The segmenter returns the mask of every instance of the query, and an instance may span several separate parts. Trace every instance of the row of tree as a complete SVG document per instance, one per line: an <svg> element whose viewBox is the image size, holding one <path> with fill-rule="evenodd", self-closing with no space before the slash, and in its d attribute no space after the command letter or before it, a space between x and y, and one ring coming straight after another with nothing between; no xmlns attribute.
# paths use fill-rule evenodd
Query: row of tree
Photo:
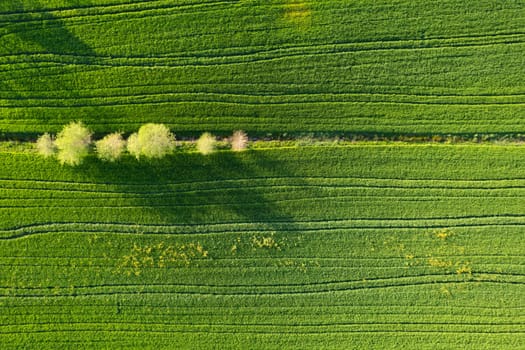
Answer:
<svg viewBox="0 0 525 350"><path fill-rule="evenodd" d="M138 132L133 133L125 140L122 133L112 133L97 141L92 141L92 132L80 122L72 122L64 127L55 137L47 133L39 137L36 144L39 154L45 157L56 157L60 163L74 166L81 164L84 158L93 150L101 160L113 162L119 159L126 151L138 159L142 158L155 159L161 158L173 152L176 146L175 136L171 132L168 127L162 124L149 123L141 126ZM196 142L196 150L205 156L216 151L217 143L216 137L206 131ZM246 149L248 144L248 136L242 131L235 131L229 140L232 151L242 151Z"/></svg>

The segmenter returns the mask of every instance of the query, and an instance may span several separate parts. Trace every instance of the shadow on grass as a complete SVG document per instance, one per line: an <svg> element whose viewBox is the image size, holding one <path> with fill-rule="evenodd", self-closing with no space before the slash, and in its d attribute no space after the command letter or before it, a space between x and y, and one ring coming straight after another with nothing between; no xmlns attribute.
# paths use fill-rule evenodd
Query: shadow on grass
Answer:
<svg viewBox="0 0 525 350"><path fill-rule="evenodd" d="M0 57L10 57L0 69L0 98L8 102L4 107L12 107L8 114L0 117L8 119L24 119L24 111L17 111L16 107L25 106L22 101L30 99L37 102L40 98L34 94L38 91L51 91L65 88L60 83L60 78L53 86L43 83L38 77L41 67L56 66L57 70L52 74L59 75L66 71L67 63L71 61L71 57L75 56L75 61L87 62L89 56L94 56L94 51L67 27L64 21L45 5L45 0L8 0L13 1L11 14L17 14L0 23ZM9 133L8 135L0 135L5 139L25 139L23 135ZM65 1L65 5L73 8L80 1ZM74 90L70 89L69 93L70 97L74 97ZM52 121L42 120L43 124ZM69 60L63 59L69 56ZM29 136L34 138L35 134Z"/></svg>
<svg viewBox="0 0 525 350"><path fill-rule="evenodd" d="M250 186L250 179L280 174L287 168L282 164L275 164L264 156L264 152L247 152L243 154L219 153L206 157L196 154L180 154L158 161L144 161L138 162L129 158L114 164L101 162L95 159L89 159L82 166L74 170L86 174L96 183L111 183L115 189L128 193L135 191L141 207L148 212L148 221L162 224L205 224L211 222L253 222L292 221L289 217L267 198L269 190L263 187ZM5 29L13 37L8 47L4 48L4 54L11 53L18 54L26 61L25 68L36 68L47 58L37 54L53 54L53 60L60 61L63 56L74 56L84 64L95 52L68 28L64 21L57 17L57 13L48 9L44 0L14 0L13 7L21 15ZM24 79L25 83L10 82L9 79L0 79L0 99L5 92L13 100L29 98L34 90L53 90L53 86L39 86L38 79ZM79 0L65 0L62 4L64 8L72 8L78 5ZM130 223L142 224L140 217L130 216ZM33 138L37 135L29 133L20 138ZM227 183L233 179L246 179L246 181ZM215 190L217 186L225 186L229 189ZM16 76L14 72L7 72L7 75ZM174 186L181 183L188 183L188 185ZM201 183L197 188L194 183Z"/></svg>
<svg viewBox="0 0 525 350"><path fill-rule="evenodd" d="M266 230L277 231L283 221L290 228L293 224L293 217L280 205L269 197L272 193L271 178L294 176L288 172L285 164L261 151L248 151L243 153L219 152L208 156L192 153L179 153L161 160L137 161L129 157L117 163L107 163L91 158L75 170L84 174L93 182L111 184L112 188L119 192L137 195L140 207L144 212L144 217L130 215L128 224L183 225L202 225L222 223L258 223Z"/></svg>
<svg viewBox="0 0 525 350"><path fill-rule="evenodd" d="M69 29L67 27L64 21L55 15L55 12L47 6L45 0L16 0L13 8L18 9L20 16L9 25L7 32L15 36L15 40L11 40L12 44L11 50L15 50L22 53L33 53L37 48L40 53L83 55L89 55L93 54L93 50ZM73 8L78 5L78 1L69 0L64 2L67 8Z"/></svg>

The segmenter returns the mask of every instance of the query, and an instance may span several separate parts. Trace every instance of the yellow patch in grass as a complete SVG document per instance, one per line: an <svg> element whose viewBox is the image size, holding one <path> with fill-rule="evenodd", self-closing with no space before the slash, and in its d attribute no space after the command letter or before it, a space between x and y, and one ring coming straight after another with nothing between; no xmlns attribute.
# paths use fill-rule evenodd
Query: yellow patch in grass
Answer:
<svg viewBox="0 0 525 350"><path fill-rule="evenodd" d="M459 275L464 274L472 275L472 270L468 263L462 265L456 269L456 273Z"/></svg>
<svg viewBox="0 0 525 350"><path fill-rule="evenodd" d="M307 25L310 23L312 12L308 4L304 2L296 1L291 1L284 6L284 17L286 21L293 23L297 25Z"/></svg>
<svg viewBox="0 0 525 350"><path fill-rule="evenodd" d="M162 242L155 245L141 246L135 244L130 254L123 256L117 267L117 272L125 274L129 276L133 275L138 276L142 273L143 269L157 267L162 268L170 266L175 266L180 267L189 266L192 261L196 259L204 259L208 257L208 253L199 242L194 242L182 244L166 245Z"/></svg>
<svg viewBox="0 0 525 350"><path fill-rule="evenodd" d="M433 267L442 268L448 268L452 266L454 264L450 261L446 261L431 257L431 258L428 259L428 264Z"/></svg>
<svg viewBox="0 0 525 350"><path fill-rule="evenodd" d="M261 248L272 249L281 250L281 248L278 242L274 239L273 234L269 235L271 236L262 237L258 237L256 236L252 237L252 247L255 248Z"/></svg>
<svg viewBox="0 0 525 350"><path fill-rule="evenodd" d="M451 236L452 236L452 231L449 231L451 230L444 228L446 229L442 229L435 232L436 237L442 240L445 240Z"/></svg>

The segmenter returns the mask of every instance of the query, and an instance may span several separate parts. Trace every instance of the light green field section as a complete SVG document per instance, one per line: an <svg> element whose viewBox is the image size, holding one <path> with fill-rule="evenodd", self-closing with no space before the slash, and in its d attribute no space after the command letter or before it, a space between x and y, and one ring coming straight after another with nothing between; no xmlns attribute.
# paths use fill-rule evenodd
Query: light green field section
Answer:
<svg viewBox="0 0 525 350"><path fill-rule="evenodd" d="M146 122L164 122L179 133L195 135L205 130L227 133L240 128L252 133L402 133L525 133L522 121L525 101L524 38L525 5L520 1L375 1L336 0L314 1L282 0L269 1L245 0L230 1L172 0L137 1L103 0L11 0L0 3L0 132L26 134L57 130L70 120L82 120L99 132L116 130L131 131Z"/></svg>
<svg viewBox="0 0 525 350"><path fill-rule="evenodd" d="M223 152L207 157L191 154L177 154L162 162L140 163L127 158L118 165L108 165L92 159L79 168L66 168L28 153L1 153L0 177L0 349L28 348L49 349L91 348L220 349L400 349L456 349L520 348L524 340L525 270L523 260L525 213L525 149L518 146L421 146L365 145L341 147L291 148L250 151L239 154Z"/></svg>

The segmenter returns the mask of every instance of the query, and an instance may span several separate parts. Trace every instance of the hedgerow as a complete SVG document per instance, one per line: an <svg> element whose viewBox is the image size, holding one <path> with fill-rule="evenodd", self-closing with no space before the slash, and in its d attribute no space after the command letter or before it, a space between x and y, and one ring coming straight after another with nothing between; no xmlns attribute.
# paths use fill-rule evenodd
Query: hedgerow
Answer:
<svg viewBox="0 0 525 350"><path fill-rule="evenodd" d="M148 123L140 127L138 132L133 133L125 140L120 132L112 133L92 143L91 131L80 122L73 122L64 127L55 140L53 135L45 133L38 138L35 145L38 153L45 158L55 156L61 164L76 166L82 163L83 159L93 150L98 158L104 161L114 162L120 159L126 151L137 159L145 158L150 159L160 159L174 152L176 146L175 137L168 127L163 124ZM205 132L195 143L196 150L203 155L207 155L216 151L218 142L210 132ZM248 135L242 131L236 131L229 139L230 149L234 151L241 151L246 149L248 145Z"/></svg>

